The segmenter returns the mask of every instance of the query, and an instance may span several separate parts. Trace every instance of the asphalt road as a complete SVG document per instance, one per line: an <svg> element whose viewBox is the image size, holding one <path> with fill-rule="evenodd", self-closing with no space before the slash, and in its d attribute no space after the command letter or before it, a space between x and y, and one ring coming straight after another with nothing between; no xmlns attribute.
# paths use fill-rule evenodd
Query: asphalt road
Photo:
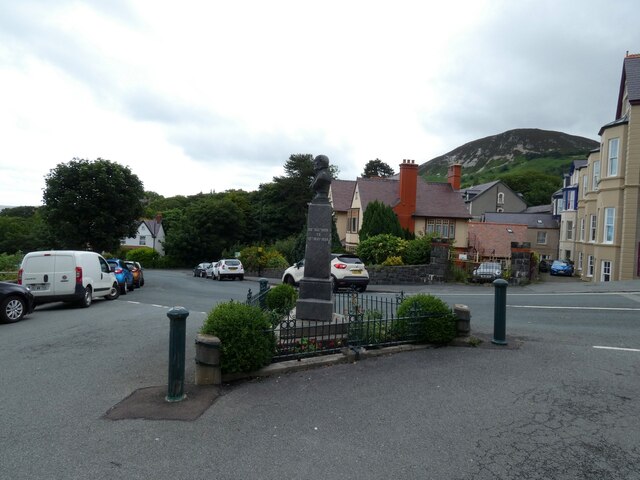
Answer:
<svg viewBox="0 0 640 480"><path fill-rule="evenodd" d="M14 325L0 325L0 350L2 398L0 416L0 478L15 479L296 479L300 478L381 479L640 479L640 282L622 292L610 285L599 288L561 281L536 287L509 287L507 297L507 347L498 347L485 340L478 348L446 347L367 359L363 361L224 386L224 394L200 418L191 422L133 420L108 421L103 414L138 388L167 384L168 308L179 304L191 312L187 322L187 380L193 376L193 338L214 303L232 298L243 301L248 288L259 289L255 281L216 282L192 277L187 271L169 272L148 270L146 286L112 302L98 300L87 310L55 304L38 308L30 317ZM424 291L438 295L450 304L468 304L472 313L472 334L490 339L493 325L493 288L489 286L445 286L406 287L407 292Z"/></svg>

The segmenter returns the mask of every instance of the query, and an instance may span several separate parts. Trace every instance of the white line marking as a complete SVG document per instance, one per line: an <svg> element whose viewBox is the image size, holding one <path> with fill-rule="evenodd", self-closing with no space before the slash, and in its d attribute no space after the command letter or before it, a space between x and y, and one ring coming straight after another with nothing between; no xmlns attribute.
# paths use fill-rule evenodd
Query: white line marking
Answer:
<svg viewBox="0 0 640 480"><path fill-rule="evenodd" d="M127 301L127 303L136 304L141 304L141 302L133 301Z"/></svg>
<svg viewBox="0 0 640 480"><path fill-rule="evenodd" d="M640 352L640 349L626 348L618 347L598 346L593 346L593 348L598 349L616 350L621 351Z"/></svg>
<svg viewBox="0 0 640 480"><path fill-rule="evenodd" d="M572 310L595 310L618 311L640 311L640 308L616 307L589 307L567 306L547 306L525 305L507 305L508 307L515 308L547 309Z"/></svg>

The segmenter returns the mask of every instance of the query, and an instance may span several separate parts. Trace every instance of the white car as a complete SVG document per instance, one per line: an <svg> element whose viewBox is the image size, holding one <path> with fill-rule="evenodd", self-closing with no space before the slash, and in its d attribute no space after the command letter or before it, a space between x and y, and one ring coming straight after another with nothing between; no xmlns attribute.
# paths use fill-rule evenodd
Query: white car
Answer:
<svg viewBox="0 0 640 480"><path fill-rule="evenodd" d="M346 254L332 254L331 267L332 290L336 292L341 288L349 288L353 287L357 290L361 292L365 291L369 282L369 275L363 262L354 254L344 253ZM284 271L282 282L296 287L304 276L304 260L301 260Z"/></svg>
<svg viewBox="0 0 640 480"><path fill-rule="evenodd" d="M222 259L214 264L212 272L212 279L221 281L224 278L228 278L233 279L237 278L240 280L244 280L244 269L242 263L237 259Z"/></svg>

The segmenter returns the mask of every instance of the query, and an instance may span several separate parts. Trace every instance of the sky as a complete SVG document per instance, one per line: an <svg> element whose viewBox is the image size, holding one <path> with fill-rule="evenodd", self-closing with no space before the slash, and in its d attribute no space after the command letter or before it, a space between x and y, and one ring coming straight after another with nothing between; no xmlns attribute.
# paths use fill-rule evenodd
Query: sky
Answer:
<svg viewBox="0 0 640 480"><path fill-rule="evenodd" d="M564 0L356 1L246 0L242 1L84 0L0 0L0 206L41 205L46 176L58 165L77 159L106 159L129 167L149 191L168 197L234 189L255 190L284 172L283 165L291 154L326 154L343 179L355 179L369 160L379 158L395 169L406 158L421 164L468 142L519 127L560 131L597 140L599 127L614 120L624 54L640 52L637 0Z"/></svg>

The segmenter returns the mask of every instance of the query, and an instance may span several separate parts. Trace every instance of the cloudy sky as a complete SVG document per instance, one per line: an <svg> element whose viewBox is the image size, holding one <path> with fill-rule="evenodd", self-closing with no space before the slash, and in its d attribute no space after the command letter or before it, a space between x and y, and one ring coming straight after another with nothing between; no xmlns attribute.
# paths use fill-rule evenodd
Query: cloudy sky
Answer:
<svg viewBox="0 0 640 480"><path fill-rule="evenodd" d="M396 168L405 157L422 163L467 142L515 128L537 128L561 131L596 139L599 126L613 120L624 53L640 53L637 0L375 1L183 0L176 2L157 0L0 0L0 205L40 205L46 175L59 164L78 158L104 158L130 167L147 189L165 196L185 195L236 188L251 190L283 173L282 165L292 153L327 154L344 179L355 179L369 159L379 158Z"/></svg>

